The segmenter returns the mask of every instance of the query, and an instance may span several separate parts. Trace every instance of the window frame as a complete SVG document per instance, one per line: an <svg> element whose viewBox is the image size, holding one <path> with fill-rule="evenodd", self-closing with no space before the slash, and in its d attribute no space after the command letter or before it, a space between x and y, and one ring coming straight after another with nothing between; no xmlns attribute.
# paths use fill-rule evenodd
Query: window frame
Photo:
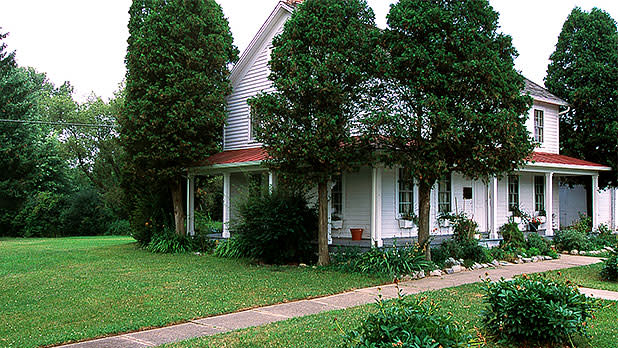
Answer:
<svg viewBox="0 0 618 348"><path fill-rule="evenodd" d="M337 217L342 221L345 213L345 178L342 174L332 178L333 185L330 190L330 216L332 222L333 217ZM341 188L339 194L341 195L340 202L340 212L335 214L335 202L334 198L336 190L334 190L337 184L336 180L339 180Z"/></svg>
<svg viewBox="0 0 618 348"><path fill-rule="evenodd" d="M513 212L520 209L520 175L508 175L507 182L507 203L509 212ZM513 193L511 189L512 185L516 185L517 190ZM512 205L512 198L516 196L516 205ZM515 179L515 182L512 183L512 179Z"/></svg>
<svg viewBox="0 0 618 348"><path fill-rule="evenodd" d="M449 174L438 181L438 201L437 206L438 210L438 214L451 214L453 206L452 201L452 195L453 197L452 188L452 176L453 175ZM442 201L441 198L448 192L448 202ZM448 183L447 188L449 190L442 190L441 187L444 183ZM448 211L443 211L442 207L448 204Z"/></svg>
<svg viewBox="0 0 618 348"><path fill-rule="evenodd" d="M534 140L539 143L542 144L544 143L544 110L538 109L534 109L533 123L534 131Z"/></svg>
<svg viewBox="0 0 618 348"><path fill-rule="evenodd" d="M538 176L534 176L534 184L535 212L540 213L538 212L545 211L546 186L545 177L541 176L536 175ZM542 187L542 191L538 190Z"/></svg>
<svg viewBox="0 0 618 348"><path fill-rule="evenodd" d="M402 171L410 170L410 176L412 176L411 170L403 167L398 167L396 174L396 180L395 184L396 190L396 215L398 219L401 219L404 214L402 212L402 203L409 206L409 215L416 215L415 203L416 185L416 180L412 177L411 187L404 190L404 193L408 193L410 198L410 202L402 202L400 196L401 192L401 187L402 183L400 179L402 175Z"/></svg>

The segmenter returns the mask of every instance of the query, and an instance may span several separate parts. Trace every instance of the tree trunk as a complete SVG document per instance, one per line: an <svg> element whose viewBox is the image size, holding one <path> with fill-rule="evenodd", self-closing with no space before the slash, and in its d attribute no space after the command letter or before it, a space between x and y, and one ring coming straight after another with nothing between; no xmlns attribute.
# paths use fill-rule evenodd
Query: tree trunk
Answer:
<svg viewBox="0 0 618 348"><path fill-rule="evenodd" d="M319 215L318 247L318 265L323 266L327 266L330 262L329 258L328 243L328 187L327 189L328 181L323 181L318 184L318 193Z"/></svg>
<svg viewBox="0 0 618 348"><path fill-rule="evenodd" d="M430 205L431 189L431 185L421 182L419 185L419 215L418 220L419 224L418 235L418 241L420 245L425 247L425 254L426 260L431 261L431 252L429 244L430 230Z"/></svg>
<svg viewBox="0 0 618 348"><path fill-rule="evenodd" d="M184 208L182 184L180 179L176 179L172 181L170 189L171 189L172 199L173 203L175 224L175 230L177 234L182 235L186 235L185 222L185 215Z"/></svg>

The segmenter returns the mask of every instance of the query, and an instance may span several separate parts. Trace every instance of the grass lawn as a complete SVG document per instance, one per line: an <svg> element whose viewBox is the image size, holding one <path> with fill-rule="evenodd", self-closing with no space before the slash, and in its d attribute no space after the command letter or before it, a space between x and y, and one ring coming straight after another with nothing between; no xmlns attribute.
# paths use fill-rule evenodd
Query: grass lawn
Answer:
<svg viewBox="0 0 618 348"><path fill-rule="evenodd" d="M338 347L342 342L342 334L340 328L347 330L357 327L364 319L368 312L376 310L376 305L366 305L345 310L334 311L305 317L292 319L260 327L247 329L219 335L190 340L166 346L170 348L201 347L234 348L283 347L287 348L324 347ZM451 312L455 319L476 335L474 328L481 325L480 313L483 307L481 285L477 283L448 289L424 293L420 295L434 300L440 304L444 312ZM606 301L601 309L595 313L596 318L591 322L592 327L590 331L592 337L589 347L602 348L615 348L618 335L618 324L616 320L618 313L618 303ZM501 347L489 343L488 348ZM586 347L579 343L576 347Z"/></svg>
<svg viewBox="0 0 618 348"><path fill-rule="evenodd" d="M618 292L618 282L611 282L603 280L600 276L599 273L603 267L603 263L598 263L598 264L566 269L559 271L547 272L551 277L558 278L565 278L582 287L613 291ZM557 273L560 272L560 277Z"/></svg>
<svg viewBox="0 0 618 348"><path fill-rule="evenodd" d="M130 237L82 237L54 239L0 239L0 347L34 347L165 325L191 319L292 300L336 293L351 289L384 283L383 279L310 268L262 266L242 261L221 259L210 256L182 255L155 255L139 249Z"/></svg>

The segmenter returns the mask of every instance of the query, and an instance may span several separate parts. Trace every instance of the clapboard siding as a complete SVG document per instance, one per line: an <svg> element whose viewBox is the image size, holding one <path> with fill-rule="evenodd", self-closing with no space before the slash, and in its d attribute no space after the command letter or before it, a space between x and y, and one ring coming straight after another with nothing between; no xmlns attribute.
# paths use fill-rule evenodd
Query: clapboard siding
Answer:
<svg viewBox="0 0 618 348"><path fill-rule="evenodd" d="M271 81L268 78L270 71L268 65L272 48L272 39L283 30L283 25L290 15L288 14L282 14L278 21L270 32L261 34L266 36L258 53L251 57L246 57L246 59L254 59L242 77L240 77L237 84L233 86L233 91L227 99L227 107L228 115L226 125L224 129L224 150L232 150L256 147L260 144L250 139L250 110L247 100L261 92L268 92L273 90Z"/></svg>
<svg viewBox="0 0 618 348"><path fill-rule="evenodd" d="M557 105L540 102L535 100L533 105L528 114L528 118L526 122L526 126L532 138L534 138L534 110L542 110L544 113L544 142L535 150L539 152L555 153L555 154L559 153L559 108Z"/></svg>

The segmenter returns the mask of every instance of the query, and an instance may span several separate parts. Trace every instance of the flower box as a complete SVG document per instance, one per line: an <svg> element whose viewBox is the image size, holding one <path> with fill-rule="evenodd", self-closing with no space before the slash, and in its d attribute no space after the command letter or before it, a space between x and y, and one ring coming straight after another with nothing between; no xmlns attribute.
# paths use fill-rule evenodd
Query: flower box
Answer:
<svg viewBox="0 0 618 348"><path fill-rule="evenodd" d="M399 228L405 229L409 229L414 227L414 223L412 220L400 219L398 220L399 226Z"/></svg>

